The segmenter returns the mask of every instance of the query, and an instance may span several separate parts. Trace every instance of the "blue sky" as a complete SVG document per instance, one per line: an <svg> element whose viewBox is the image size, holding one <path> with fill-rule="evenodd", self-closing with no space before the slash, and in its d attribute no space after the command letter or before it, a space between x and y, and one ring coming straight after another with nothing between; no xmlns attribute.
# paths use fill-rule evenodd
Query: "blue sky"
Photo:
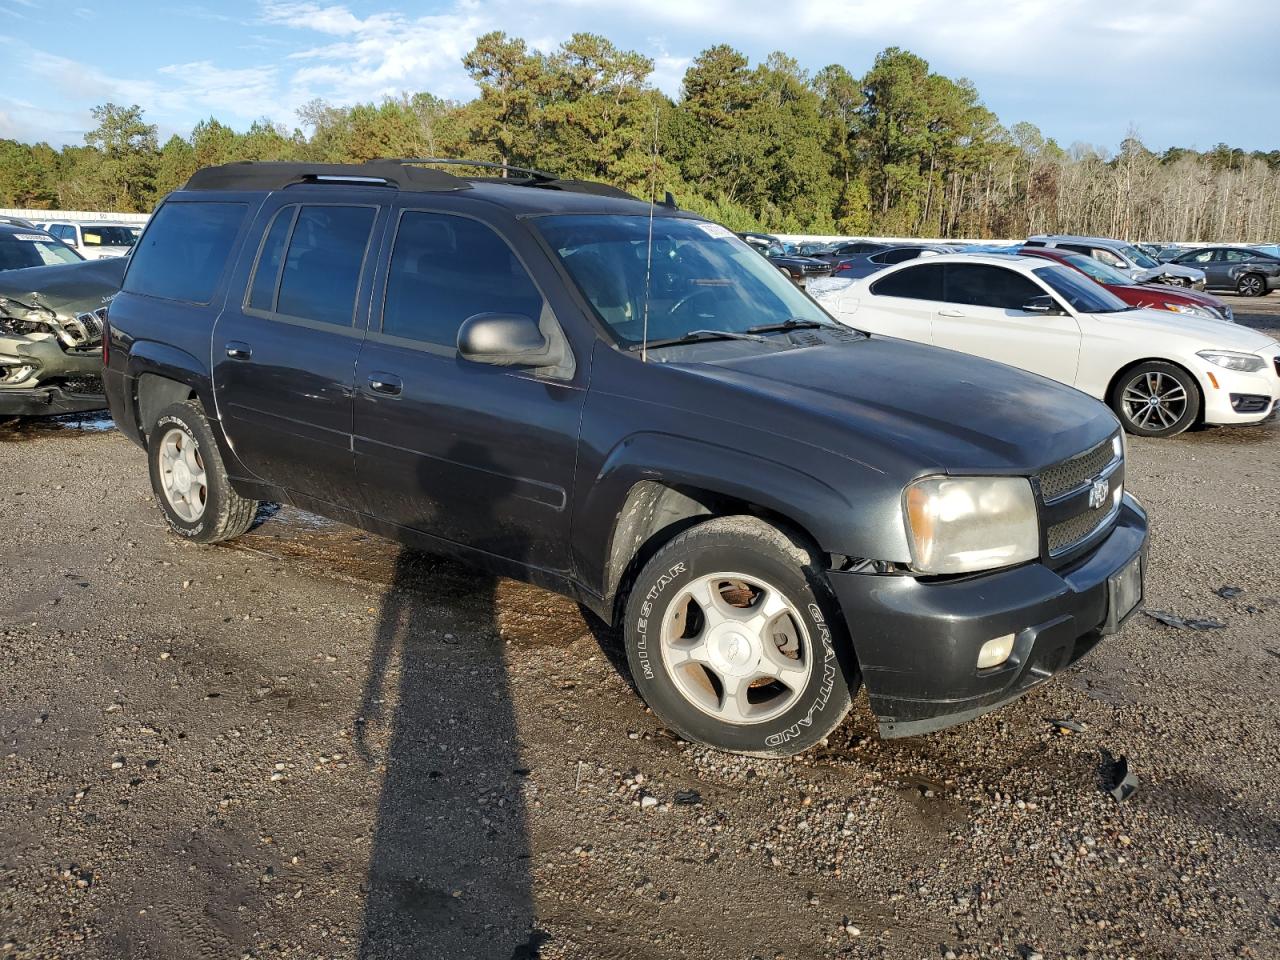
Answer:
<svg viewBox="0 0 1280 960"><path fill-rule="evenodd" d="M436 3L360 0L343 3L247 0L193 4L124 0L0 0L0 137L79 143L90 124L89 107L107 101L141 104L164 138L212 115L240 129L261 116L295 126L297 106L316 96L344 105L417 89L459 99L475 93L459 62L479 34L499 28L548 50L575 31L597 32L655 59L654 83L676 96L684 70L700 49L728 42L757 60L780 47L812 71L836 61L860 76L880 49L896 44L923 56L941 73L973 79L985 101L1006 124L1028 119L1065 146L1077 141L1115 147L1133 126L1150 147L1181 145L1206 148L1221 140L1250 150L1280 148L1280 63L1273 26L1243 29L1238 6L1223 0L838 0L790 5L756 0L449 0Z"/></svg>

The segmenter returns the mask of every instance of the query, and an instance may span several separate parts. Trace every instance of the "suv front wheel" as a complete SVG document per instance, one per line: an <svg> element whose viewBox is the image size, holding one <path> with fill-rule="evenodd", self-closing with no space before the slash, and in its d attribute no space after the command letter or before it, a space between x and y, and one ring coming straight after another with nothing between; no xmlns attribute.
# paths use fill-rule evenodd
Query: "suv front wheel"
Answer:
<svg viewBox="0 0 1280 960"><path fill-rule="evenodd" d="M778 529L750 515L711 519L675 537L646 564L629 595L626 609L625 638L629 667L637 689L657 715L682 737L738 753L778 756L799 753L824 739L847 714L860 679L843 626L816 554Z"/></svg>
<svg viewBox="0 0 1280 960"><path fill-rule="evenodd" d="M209 424L198 401L184 401L169 405L160 414L148 435L148 456L152 486L169 525L176 533L194 542L208 544L231 539L245 533L253 523L258 503L240 496L231 486Z"/></svg>

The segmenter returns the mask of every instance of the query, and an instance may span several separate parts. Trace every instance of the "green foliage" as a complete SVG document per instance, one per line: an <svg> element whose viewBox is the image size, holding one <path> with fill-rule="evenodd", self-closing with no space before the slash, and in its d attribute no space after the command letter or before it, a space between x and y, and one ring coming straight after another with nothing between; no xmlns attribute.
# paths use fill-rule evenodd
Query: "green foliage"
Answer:
<svg viewBox="0 0 1280 960"><path fill-rule="evenodd" d="M709 46L689 65L677 102L652 87L653 60L596 34L576 33L551 52L535 51L519 38L496 31L479 37L462 62L480 93L463 104L421 92L341 108L316 99L298 109L299 130L263 118L241 133L211 117L160 147L139 106L104 105L92 111L96 126L81 145L61 149L0 139L0 205L145 211L203 166L239 160L363 161L386 157L454 156L542 168L566 177L606 181L645 197L671 191L682 206L741 230L850 235L1015 236L1046 230L1241 239L1275 233L1280 224L1280 151L1249 153L1220 143L1204 154L1175 146L1156 156L1132 130L1115 155L1083 143L1066 150L1029 122L1003 128L969 81L939 75L919 56L895 47L885 49L861 77L837 63L809 74L789 55L777 51L757 65L728 45Z"/></svg>

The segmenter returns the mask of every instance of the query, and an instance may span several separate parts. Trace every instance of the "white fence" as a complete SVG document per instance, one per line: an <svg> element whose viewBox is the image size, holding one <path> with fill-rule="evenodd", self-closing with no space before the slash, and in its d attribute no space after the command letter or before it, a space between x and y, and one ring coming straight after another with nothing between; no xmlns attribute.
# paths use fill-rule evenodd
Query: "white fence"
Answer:
<svg viewBox="0 0 1280 960"><path fill-rule="evenodd" d="M149 218L150 214L134 213L117 213L90 211L24 209L15 208L0 208L0 216L18 217L33 222L60 221L87 222L105 221L119 223L128 223L145 224Z"/></svg>

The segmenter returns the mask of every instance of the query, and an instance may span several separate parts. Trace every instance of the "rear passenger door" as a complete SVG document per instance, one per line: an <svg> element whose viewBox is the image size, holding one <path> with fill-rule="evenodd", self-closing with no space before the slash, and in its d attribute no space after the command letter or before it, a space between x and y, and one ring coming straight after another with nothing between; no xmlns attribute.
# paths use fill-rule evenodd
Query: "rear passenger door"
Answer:
<svg viewBox="0 0 1280 960"><path fill-rule="evenodd" d="M1031 371L1069 385L1074 385L1079 357L1081 336L1078 320L1069 314L1057 315L1026 311L1021 308L1034 298L1048 296L1048 292L1025 274L1005 267L985 263L945 263L943 303L938 306L933 325L933 340L936 345L976 355Z"/></svg>
<svg viewBox="0 0 1280 960"><path fill-rule="evenodd" d="M569 569L569 493L573 474L586 371L539 371L491 366L461 359L456 348L459 327L466 318L488 312L526 315L557 329L552 308L532 274L552 269L538 247L525 246L519 255L499 231L504 225L445 210L408 207L400 212L389 257L385 257L383 294L356 370L355 441L357 472L369 512L382 520L533 568L561 573Z"/></svg>
<svg viewBox="0 0 1280 960"><path fill-rule="evenodd" d="M284 489L291 495L314 498L328 504L358 509L351 433L355 367L364 333L371 280L366 266L373 258L381 207L374 204L301 201L267 206L253 236L262 238L247 255L251 260L214 330L212 360L216 398L223 429L244 464L261 480Z"/></svg>

